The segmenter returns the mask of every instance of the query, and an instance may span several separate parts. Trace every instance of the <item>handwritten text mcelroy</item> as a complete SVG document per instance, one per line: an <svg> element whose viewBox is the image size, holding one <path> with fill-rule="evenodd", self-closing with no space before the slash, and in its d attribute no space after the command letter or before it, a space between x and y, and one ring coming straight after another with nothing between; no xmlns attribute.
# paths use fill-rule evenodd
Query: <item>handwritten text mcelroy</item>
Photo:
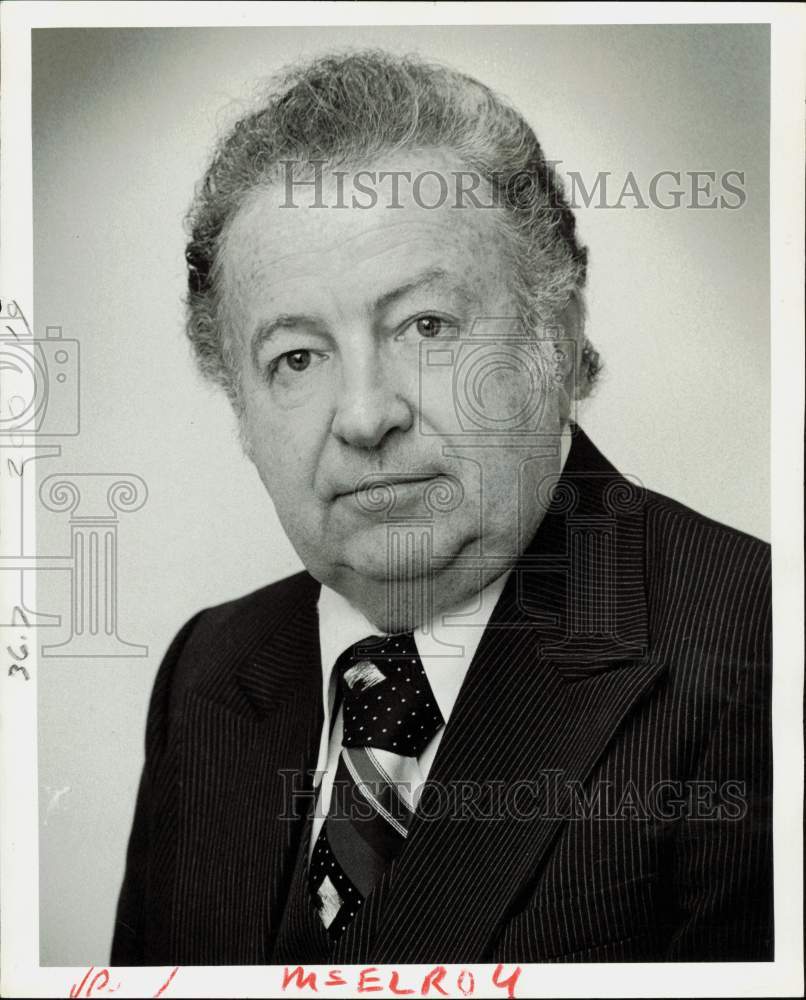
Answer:
<svg viewBox="0 0 806 1000"><path fill-rule="evenodd" d="M283 990L306 993L334 992L328 988L351 986L357 994L384 992L384 995L401 996L417 996L470 997L477 991L476 975L469 969L461 969L455 974L451 973L443 966L434 966L423 976L409 972L402 973L395 969L383 971L374 966L348 970L330 968L326 972L306 971L304 967L299 966L292 968L285 967L282 985ZM492 985L506 991L507 998L515 998L515 987L522 970L518 965L506 975L502 964L498 964L491 974Z"/></svg>

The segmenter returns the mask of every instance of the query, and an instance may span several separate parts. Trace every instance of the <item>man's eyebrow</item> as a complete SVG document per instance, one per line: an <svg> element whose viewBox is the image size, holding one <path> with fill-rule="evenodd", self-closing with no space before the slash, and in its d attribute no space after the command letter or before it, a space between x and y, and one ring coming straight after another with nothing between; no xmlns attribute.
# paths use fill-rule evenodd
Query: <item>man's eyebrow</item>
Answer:
<svg viewBox="0 0 806 1000"><path fill-rule="evenodd" d="M447 281L453 289L470 298L474 297L472 290L462 280L454 278L442 268L429 268L417 274L404 283L384 293L375 299L373 305L374 311L382 311L410 292L427 287L441 281ZM260 322L251 339L250 349L253 362L257 365L259 351L262 345L272 338L275 333L281 330L296 329L301 327L320 328L321 323L316 317L306 314L289 314L283 313L266 322Z"/></svg>
<svg viewBox="0 0 806 1000"><path fill-rule="evenodd" d="M414 276L403 284L379 296L374 303L374 309L379 312L410 292L423 288L441 281L447 281L457 290L469 296L473 294L470 290L460 279L455 279L446 271L441 268L429 268Z"/></svg>
<svg viewBox="0 0 806 1000"><path fill-rule="evenodd" d="M280 314L269 321L260 323L251 338L250 351L253 363L258 364L258 356L261 346L270 339L278 330L295 329L302 327L319 327L319 323L314 317L304 314Z"/></svg>

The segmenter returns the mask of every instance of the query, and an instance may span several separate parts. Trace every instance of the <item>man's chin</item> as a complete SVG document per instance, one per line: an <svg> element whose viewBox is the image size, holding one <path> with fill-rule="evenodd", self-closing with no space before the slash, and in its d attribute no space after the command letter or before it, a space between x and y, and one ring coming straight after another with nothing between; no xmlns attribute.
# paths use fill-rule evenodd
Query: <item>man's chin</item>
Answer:
<svg viewBox="0 0 806 1000"><path fill-rule="evenodd" d="M413 576L402 579L395 579L382 575L371 577L365 573L359 574L351 570L344 570L328 584L343 595L355 607L360 610L379 632L386 633L411 631L433 615L435 597L433 575Z"/></svg>
<svg viewBox="0 0 806 1000"><path fill-rule="evenodd" d="M469 550L459 539L453 539L448 558L440 551L439 566L435 565L432 536L415 527L401 526L399 531L387 532L387 525L380 545L355 545L343 551L325 567L319 566L320 572L309 566L313 575L323 583L340 593L356 607L382 632L410 631L462 592L464 581L452 566L453 558ZM475 584L478 577L472 573Z"/></svg>
<svg viewBox="0 0 806 1000"><path fill-rule="evenodd" d="M359 587L363 581L366 586L377 587L387 585L391 587L398 587L409 581L431 579L436 572L429 552L405 553L396 552L393 545L392 550L381 557L376 556L346 561L335 568L334 577L343 582L350 581Z"/></svg>
<svg viewBox="0 0 806 1000"><path fill-rule="evenodd" d="M338 573L365 580L370 584L401 585L408 581L431 578L448 568L455 557L463 553L468 554L473 542L473 532L460 532L457 525L450 526L446 524L423 525L422 524L380 525L353 538L331 557L333 566Z"/></svg>

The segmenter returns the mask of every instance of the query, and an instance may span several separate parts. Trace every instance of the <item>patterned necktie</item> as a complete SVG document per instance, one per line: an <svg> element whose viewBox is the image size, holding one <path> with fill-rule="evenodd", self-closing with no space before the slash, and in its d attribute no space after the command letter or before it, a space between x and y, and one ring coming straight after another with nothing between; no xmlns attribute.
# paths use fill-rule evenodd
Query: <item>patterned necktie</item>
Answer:
<svg viewBox="0 0 806 1000"><path fill-rule="evenodd" d="M309 888L322 920L334 940L345 930L382 872L404 846L416 805L414 793L424 779L416 760L444 723L421 662L411 632L383 637L372 636L348 648L336 663L342 700L343 738L328 813L313 850L309 872Z"/></svg>

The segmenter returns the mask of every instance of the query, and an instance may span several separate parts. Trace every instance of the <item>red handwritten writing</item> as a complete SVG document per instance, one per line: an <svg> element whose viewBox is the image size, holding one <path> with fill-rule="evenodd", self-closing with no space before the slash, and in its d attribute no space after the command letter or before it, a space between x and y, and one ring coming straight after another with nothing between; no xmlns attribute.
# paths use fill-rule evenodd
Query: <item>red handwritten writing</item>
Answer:
<svg viewBox="0 0 806 1000"><path fill-rule="evenodd" d="M120 987L120 983L112 987L109 986L110 978L109 971L105 968L92 975L95 970L94 966L89 968L80 984L74 983L71 987L69 994L70 998L87 997L92 997L94 993L103 991L107 993L114 992Z"/></svg>
<svg viewBox="0 0 806 1000"><path fill-rule="evenodd" d="M175 967L171 972L167 979L157 991L154 995L154 997L158 997L162 995L166 990L174 978L178 971L178 967Z"/></svg>
<svg viewBox="0 0 806 1000"><path fill-rule="evenodd" d="M114 986L110 985L110 974L108 968L97 969L93 966L88 969L80 983L73 983L69 992L69 998L89 998L116 992L122 984L118 981ZM165 981L152 996L156 997L163 995L178 972L179 967L175 967Z"/></svg>
<svg viewBox="0 0 806 1000"><path fill-rule="evenodd" d="M476 992L477 980L473 972L463 967L454 978L444 966L439 965L432 968L421 978L409 973L409 985L402 985L400 972L394 969L384 973L374 966L362 968L346 973L340 968L331 968L325 974L307 970L303 967L285 968L282 983L282 990L310 991L317 994L320 988L354 986L357 994L373 993L387 990L389 994L396 996L408 996L416 993L422 996L471 996ZM518 965L506 976L503 964L498 964L491 974L492 985L505 991L508 998L515 998L515 988L522 970Z"/></svg>

